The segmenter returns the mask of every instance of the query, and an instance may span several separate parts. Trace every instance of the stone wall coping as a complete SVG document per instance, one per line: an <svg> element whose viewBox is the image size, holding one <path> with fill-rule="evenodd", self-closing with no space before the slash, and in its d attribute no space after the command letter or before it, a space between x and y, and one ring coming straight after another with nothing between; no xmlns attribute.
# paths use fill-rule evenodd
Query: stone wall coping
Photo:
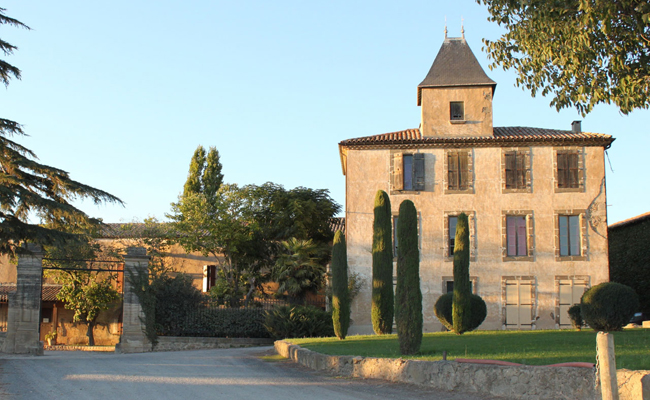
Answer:
<svg viewBox="0 0 650 400"><path fill-rule="evenodd" d="M280 339L274 343L277 353L313 370L329 372L340 376L379 379L395 382L414 384L447 391L471 393L515 399L535 400L550 399L593 399L600 394L600 389L595 387L595 372L593 368L557 365L552 368L545 366L509 366L458 362L454 361L431 361L349 356L331 356L318 353ZM650 400L650 371L639 371L617 370L620 400Z"/></svg>

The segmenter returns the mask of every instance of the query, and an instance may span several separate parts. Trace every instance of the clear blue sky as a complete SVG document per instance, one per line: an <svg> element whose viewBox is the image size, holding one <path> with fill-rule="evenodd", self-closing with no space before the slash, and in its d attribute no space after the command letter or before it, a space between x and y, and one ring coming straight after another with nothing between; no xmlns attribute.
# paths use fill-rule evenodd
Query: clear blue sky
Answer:
<svg viewBox="0 0 650 400"><path fill-rule="evenodd" d="M1 5L7 13L32 27L32 32L0 26L0 38L20 47L16 54L6 59L23 70L23 81L15 81L0 95L0 116L22 123L30 137L18 140L36 153L43 163L69 171L72 178L110 192L126 201L126 207L81 204L83 211L112 223L154 216L163 219L185 182L191 155L198 145L218 147L226 181L241 184L275 182L290 188L297 186L329 189L333 198L343 206L346 192L336 143L344 139L418 127L421 112L416 103L416 87L427 73L442 42L446 16L450 36L459 36L462 17L468 42L489 76L498 83L494 101L494 125L569 129L572 120L581 119L583 130L614 135L617 139L608 152L614 172L607 168L609 224L650 210L647 180L650 112L644 109L623 117L615 107L600 106L584 119L574 109L557 112L548 106L550 99L531 98L530 94L514 86L515 74L499 69L488 71L488 59L482 49L482 38L497 39L501 28L487 21L486 9L471 0L449 2L431 1L226 1L118 0L107 2L80 0L63 2L4 0Z"/></svg>

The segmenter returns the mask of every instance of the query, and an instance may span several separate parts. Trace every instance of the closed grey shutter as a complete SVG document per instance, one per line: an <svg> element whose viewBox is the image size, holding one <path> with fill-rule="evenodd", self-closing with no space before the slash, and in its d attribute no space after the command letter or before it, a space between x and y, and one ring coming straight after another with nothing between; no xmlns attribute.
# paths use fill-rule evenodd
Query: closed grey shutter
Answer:
<svg viewBox="0 0 650 400"><path fill-rule="evenodd" d="M578 159L579 155L576 153L567 154L568 174L568 178L567 187L574 188L578 188L580 183L579 174L580 173L578 163Z"/></svg>
<svg viewBox="0 0 650 400"><path fill-rule="evenodd" d="M413 189L416 191L425 191L425 165L424 158L425 160L424 154L420 153L413 154L414 182Z"/></svg>
<svg viewBox="0 0 650 400"><path fill-rule="evenodd" d="M511 189L515 187L515 152L510 152L505 154L505 168L506 188Z"/></svg>
<svg viewBox="0 0 650 400"><path fill-rule="evenodd" d="M403 153L393 153L393 162L392 185L392 190L403 190Z"/></svg>
<svg viewBox="0 0 650 400"><path fill-rule="evenodd" d="M558 188L566 188L568 183L567 176L568 175L567 154L558 152L557 155L557 170Z"/></svg>

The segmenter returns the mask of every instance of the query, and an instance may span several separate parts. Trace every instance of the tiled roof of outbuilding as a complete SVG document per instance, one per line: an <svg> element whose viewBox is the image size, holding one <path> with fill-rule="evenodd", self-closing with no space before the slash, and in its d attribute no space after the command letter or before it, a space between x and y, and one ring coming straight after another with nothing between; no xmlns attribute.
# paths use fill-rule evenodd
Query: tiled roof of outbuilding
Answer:
<svg viewBox="0 0 650 400"><path fill-rule="evenodd" d="M62 287L61 285L42 285L42 301L57 301L56 297ZM5 304L8 300L8 294L16 290L16 284L0 284L0 303L4 302Z"/></svg>
<svg viewBox="0 0 650 400"><path fill-rule="evenodd" d="M443 43L426 77L418 86L418 105L421 105L421 88L444 87L467 86L492 86L493 92L497 84L486 75L464 38L446 38Z"/></svg>
<svg viewBox="0 0 650 400"><path fill-rule="evenodd" d="M445 137L441 136L429 137L424 137L419 129L409 129L401 131L344 140L338 144L343 147L371 147L375 148L390 147L398 148L415 146L432 147L465 146L477 146L528 145L578 145L595 145L608 147L614 139L609 135L594 133L582 132L576 133L572 131L525 127L493 127L494 136L488 137Z"/></svg>
<svg viewBox="0 0 650 400"><path fill-rule="evenodd" d="M624 220L618 222L610 225L608 227L609 230L621 228L627 226L632 225L643 222L650 219L650 212L646 212L646 213Z"/></svg>

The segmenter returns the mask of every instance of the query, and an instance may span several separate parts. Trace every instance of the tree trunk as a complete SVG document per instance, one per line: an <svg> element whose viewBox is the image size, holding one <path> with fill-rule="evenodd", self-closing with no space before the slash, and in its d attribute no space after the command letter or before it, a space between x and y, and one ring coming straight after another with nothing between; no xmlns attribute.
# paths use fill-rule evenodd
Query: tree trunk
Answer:
<svg viewBox="0 0 650 400"><path fill-rule="evenodd" d="M89 346L94 346L95 344L93 331L95 323L95 322L93 319L92 321L88 321L88 327L87 331L88 343Z"/></svg>

